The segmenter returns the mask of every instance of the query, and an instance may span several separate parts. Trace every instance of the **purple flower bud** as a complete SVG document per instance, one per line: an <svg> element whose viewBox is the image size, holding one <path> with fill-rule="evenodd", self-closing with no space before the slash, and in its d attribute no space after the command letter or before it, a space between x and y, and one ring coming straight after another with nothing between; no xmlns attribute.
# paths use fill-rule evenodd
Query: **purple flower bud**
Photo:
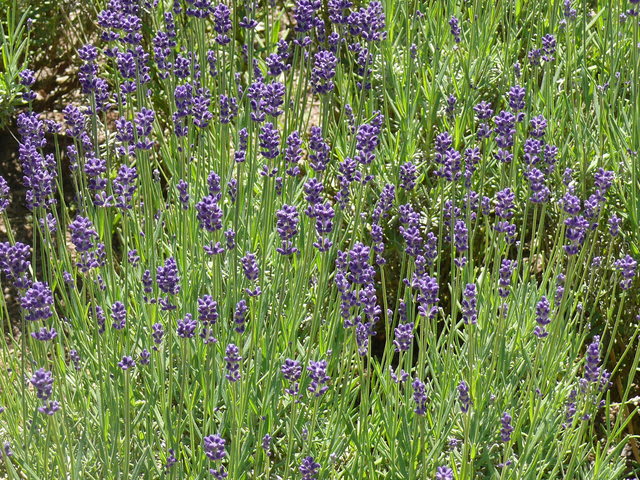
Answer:
<svg viewBox="0 0 640 480"><path fill-rule="evenodd" d="M214 461L225 459L226 453L225 449L226 441L218 434L208 436L204 437L203 442L203 447L205 454L209 460Z"/></svg>
<svg viewBox="0 0 640 480"><path fill-rule="evenodd" d="M395 335L396 337L394 341L395 349L396 352L405 351L409 350L411 346L413 339L413 334L414 322L404 324L399 324L395 331Z"/></svg>
<svg viewBox="0 0 640 480"><path fill-rule="evenodd" d="M234 249L236 245L235 241L236 233L233 229L229 229L224 232L225 237L226 241L226 246L227 250L232 250Z"/></svg>
<svg viewBox="0 0 640 480"><path fill-rule="evenodd" d="M150 362L150 358L151 354L146 348L141 351L140 356L140 364L143 365L148 365Z"/></svg>
<svg viewBox="0 0 640 480"><path fill-rule="evenodd" d="M542 338L546 337L549 333L545 330L545 326L549 324L551 321L549 317L550 311L550 304L548 300L545 296L542 296L541 300L537 303L536 308L536 321L539 325L534 328L534 333L538 338Z"/></svg>
<svg viewBox="0 0 640 480"><path fill-rule="evenodd" d="M512 422L512 418L508 413L504 412L501 419L501 424L502 426L500 432L502 442L506 443L511 440L511 433L515 430L511 423Z"/></svg>
<svg viewBox="0 0 640 480"><path fill-rule="evenodd" d="M286 359L284 363L281 368L281 372L286 380L290 382L290 387L283 390L288 394L296 398L299 394L299 380L301 376L302 371L302 367L300 362L290 359Z"/></svg>
<svg viewBox="0 0 640 480"><path fill-rule="evenodd" d="M467 413L472 403L469 393L469 388L465 381L461 381L457 388L459 394L459 398L460 406L462 413Z"/></svg>
<svg viewBox="0 0 640 480"><path fill-rule="evenodd" d="M126 370L134 368L137 365L131 356L123 356L122 360L118 363L118 365L121 369L126 371Z"/></svg>
<svg viewBox="0 0 640 480"><path fill-rule="evenodd" d="M190 198L188 192L188 188L189 186L187 182L182 179L180 179L176 187L179 193L179 200L181 204L183 210L187 210L189 205Z"/></svg>
<svg viewBox="0 0 640 480"><path fill-rule="evenodd" d="M178 275L178 271L176 262L174 258L170 257L165 261L164 266L157 267L156 281L160 290L167 294L177 294L180 290L180 279Z"/></svg>
<svg viewBox="0 0 640 480"><path fill-rule="evenodd" d="M164 336L164 329L162 324L160 323L156 323L152 325L153 332L152 335L154 342L156 345L160 345ZM157 347L154 347L154 350L157 350Z"/></svg>
<svg viewBox="0 0 640 480"><path fill-rule="evenodd" d="M19 73L20 84L24 86L30 87L31 86L35 83L35 72L29 69L25 69Z"/></svg>
<svg viewBox="0 0 640 480"><path fill-rule="evenodd" d="M461 36L461 30L459 26L459 20L454 16L453 15L449 21L451 35L453 36L456 43L460 43L461 39L460 34Z"/></svg>
<svg viewBox="0 0 640 480"><path fill-rule="evenodd" d="M53 314L51 307L54 302L53 296L51 290L46 282L34 282L20 299L20 307L25 310L25 320L31 321L44 320L50 318Z"/></svg>
<svg viewBox="0 0 640 480"><path fill-rule="evenodd" d="M620 218L614 213L615 214L612 214L608 221L609 227L609 231L611 236L614 237L618 236L619 232L619 228L622 222L622 219Z"/></svg>
<svg viewBox="0 0 640 480"><path fill-rule="evenodd" d="M524 88L519 85L514 85L516 86L511 87L508 93L509 99L509 104L512 109L516 112L525 108L525 98L526 92Z"/></svg>
<svg viewBox="0 0 640 480"><path fill-rule="evenodd" d="M444 466L440 466L439 468L438 466L436 473L435 480L452 480L454 479L453 474L453 472L451 468Z"/></svg>
<svg viewBox="0 0 640 480"><path fill-rule="evenodd" d="M248 280L253 282L257 281L260 273L255 254L247 252L245 256L241 258L241 262L243 267L244 273Z"/></svg>
<svg viewBox="0 0 640 480"><path fill-rule="evenodd" d="M245 330L246 315L248 310L247 302L242 298L236 305L234 313L234 323L236 326L234 330L238 333L243 333Z"/></svg>
<svg viewBox="0 0 640 480"><path fill-rule="evenodd" d="M307 390L312 393L317 397L322 395L330 388L325 384L331 379L326 373L327 363L324 359L320 361L310 361L307 370L312 381Z"/></svg>
<svg viewBox="0 0 640 480"><path fill-rule="evenodd" d="M468 249L468 230L465 221L461 220L457 220L455 224L454 229L454 243L457 250L461 253Z"/></svg>
<svg viewBox="0 0 640 480"><path fill-rule="evenodd" d="M416 184L417 173L417 169L413 163L408 162L400 166L400 187L408 191L412 190Z"/></svg>
<svg viewBox="0 0 640 480"><path fill-rule="evenodd" d="M315 462L313 457L307 455L303 460L299 468L300 472L302 475L302 480L317 480L318 471L321 467L321 464Z"/></svg>
<svg viewBox="0 0 640 480"><path fill-rule="evenodd" d="M635 275L637 267L637 262L630 255L626 255L626 256L614 262L614 269L621 271L622 279L620 283L620 287L624 290L630 289Z"/></svg>
<svg viewBox="0 0 640 480"><path fill-rule="evenodd" d="M389 367L390 375L394 383L403 383L408 379L409 375L404 369L401 369L400 375L399 376L394 372L392 367L390 365Z"/></svg>
<svg viewBox="0 0 640 480"><path fill-rule="evenodd" d="M465 324L470 324L474 325L477 324L477 292L476 285L472 283L467 284L463 293L462 308L462 314Z"/></svg>
<svg viewBox="0 0 640 480"><path fill-rule="evenodd" d="M309 151L310 149L309 159L310 165L314 171L319 172L326 170L330 157L331 148L328 143L325 142L322 135L322 129L316 126L312 126L310 131L311 133L309 140Z"/></svg>
<svg viewBox="0 0 640 480"><path fill-rule="evenodd" d="M511 279L514 270L517 266L517 261L505 259L503 259L499 271L499 295L504 298L508 296L510 292Z"/></svg>
<svg viewBox="0 0 640 480"><path fill-rule="evenodd" d="M481 101L481 102L473 107L477 117L480 120L485 120L491 118L494 112L489 103L485 101Z"/></svg>
<svg viewBox="0 0 640 480"><path fill-rule="evenodd" d="M301 139L298 131L293 131L289 136L286 141L287 146L285 150L285 161L289 166L286 171L287 174L291 176L295 176L299 175L300 171L298 164L302 157L302 149L300 148L302 144L302 139Z"/></svg>
<svg viewBox="0 0 640 480"><path fill-rule="evenodd" d="M384 40L388 34L384 32L385 26L385 19L383 7L381 1L371 1L367 7L363 7L357 11L353 11L348 17L346 22L349 28L349 32L354 36L359 35L365 40L370 42Z"/></svg>
<svg viewBox="0 0 640 480"><path fill-rule="evenodd" d="M34 374L30 380L31 383L36 390L36 394L38 398L44 401L48 400L52 393L53 382L54 380L51 372L44 369L45 368L41 368L33 373Z"/></svg>
<svg viewBox="0 0 640 480"><path fill-rule="evenodd" d="M177 333L179 337L184 338L193 338L195 334L195 331L197 324L196 320L194 320L191 314L187 313L183 319L177 321Z"/></svg>
<svg viewBox="0 0 640 480"><path fill-rule="evenodd" d="M201 201L196 204L197 214L197 218L199 222L199 227L211 232L216 231L222 228L222 221L223 213L221 208L218 203L219 199L218 195L210 195L204 197Z"/></svg>
<svg viewBox="0 0 640 480"><path fill-rule="evenodd" d="M593 336L593 341L587 348L584 379L589 382L598 382L600 379L601 368L600 370L600 336Z"/></svg>
<svg viewBox="0 0 640 480"><path fill-rule="evenodd" d="M321 8L322 4L322 0L298 0L295 7L293 16L296 23L295 30L297 32L305 33L309 31L320 23L320 19L315 16L317 10Z"/></svg>
<svg viewBox="0 0 640 480"><path fill-rule="evenodd" d="M415 378L412 386L414 391L413 398L416 405L414 412L419 415L424 415L426 412L426 403L428 398L426 392L426 385L422 381L417 378Z"/></svg>
<svg viewBox="0 0 640 480"><path fill-rule="evenodd" d="M9 205L10 201L10 189L8 183L4 177L0 176L0 214L5 212Z"/></svg>
<svg viewBox="0 0 640 480"><path fill-rule="evenodd" d="M334 89L334 84L332 80L336 73L336 69L338 61L335 55L331 51L323 50L315 54L314 66L311 75L311 84L315 93L326 94Z"/></svg>
<svg viewBox="0 0 640 480"><path fill-rule="evenodd" d="M278 235L280 236L282 243L282 247L276 249L277 252L283 255L290 255L299 251L297 248L293 247L291 240L298 232L299 214L294 206L285 204L281 209L276 212L277 222L276 226Z"/></svg>
<svg viewBox="0 0 640 480"><path fill-rule="evenodd" d="M241 375L239 370L242 358L239 354L239 348L233 344L229 344L225 350L226 355L224 359L226 363L226 368L227 372L225 376L229 381L234 382L240 380Z"/></svg>
<svg viewBox="0 0 640 480"><path fill-rule="evenodd" d="M252 282L257 282L260 272L256 258L256 255L248 252L245 256L241 258L241 261L243 268L244 273L247 279ZM244 291L250 296L255 296L260 295L261 291L259 286L252 290L248 288Z"/></svg>
<svg viewBox="0 0 640 480"><path fill-rule="evenodd" d="M38 408L39 412L50 416L54 415L54 413L61 409L60 402L56 401L47 401L49 402L44 402L44 405Z"/></svg>
<svg viewBox="0 0 640 480"><path fill-rule="evenodd" d="M546 34L541 38L542 44L542 48L545 54L542 58L546 62L550 62L554 60L553 54L555 53L556 49L556 38L551 34Z"/></svg>
<svg viewBox="0 0 640 480"><path fill-rule="evenodd" d="M87 218L81 216L77 216L73 222L69 225L69 229L71 232L71 241L78 252L85 252L94 247L93 239L98 236L90 220Z"/></svg>
<svg viewBox="0 0 640 480"><path fill-rule="evenodd" d="M198 309L199 321L206 325L211 324L215 324L219 317L217 309L217 302L209 295L205 295L198 299Z"/></svg>
<svg viewBox="0 0 640 480"><path fill-rule="evenodd" d="M258 145L263 149L261 153L265 158L274 159L279 156L280 152L279 149L280 139L280 135L273 123L267 123L261 128L261 132L259 135L260 144Z"/></svg>
<svg viewBox="0 0 640 480"><path fill-rule="evenodd" d="M267 456L271 456L272 452L270 451L272 438L271 435L267 434L263 437L261 446L262 448L265 452Z"/></svg>
<svg viewBox="0 0 640 480"><path fill-rule="evenodd" d="M126 315L127 313L124 304L118 301L111 306L112 310L111 317L113 321L112 325L115 330L121 330L125 328L126 324Z"/></svg>
<svg viewBox="0 0 640 480"><path fill-rule="evenodd" d="M127 252L127 259L130 264L134 267L138 266L138 265L140 261L140 257L138 254L138 250L134 249Z"/></svg>

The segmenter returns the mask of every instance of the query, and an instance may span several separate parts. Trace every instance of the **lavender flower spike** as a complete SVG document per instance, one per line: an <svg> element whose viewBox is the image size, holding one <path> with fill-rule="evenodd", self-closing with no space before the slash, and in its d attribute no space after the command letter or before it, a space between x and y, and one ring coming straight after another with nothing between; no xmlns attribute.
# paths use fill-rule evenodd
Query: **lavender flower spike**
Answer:
<svg viewBox="0 0 640 480"><path fill-rule="evenodd" d="M415 413L419 415L424 415L426 412L426 402L428 398L426 394L426 385L422 381L416 378L412 384L414 391L413 397L416 404Z"/></svg>
<svg viewBox="0 0 640 480"><path fill-rule="evenodd" d="M501 424L502 426L500 432L502 442L506 443L511 440L511 433L513 432L514 428L511 423L512 422L512 418L508 413L504 412L501 419Z"/></svg>
<svg viewBox="0 0 640 480"><path fill-rule="evenodd" d="M467 413L472 403L469 393L469 387L465 381L461 381L457 388L459 395L460 406L462 413Z"/></svg>
<svg viewBox="0 0 640 480"><path fill-rule="evenodd" d="M320 463L315 462L313 457L307 455L303 460L299 468L300 472L302 475L302 480L317 480L318 471L321 467Z"/></svg>
<svg viewBox="0 0 640 480"><path fill-rule="evenodd" d="M451 468L444 466L440 466L439 468L438 466L436 473L435 480L453 480L453 472Z"/></svg>

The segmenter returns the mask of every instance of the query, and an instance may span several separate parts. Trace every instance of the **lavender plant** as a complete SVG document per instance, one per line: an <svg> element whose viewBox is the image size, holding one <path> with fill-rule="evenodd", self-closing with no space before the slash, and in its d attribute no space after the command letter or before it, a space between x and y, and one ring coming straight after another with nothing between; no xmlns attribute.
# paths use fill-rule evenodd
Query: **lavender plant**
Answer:
<svg viewBox="0 0 640 480"><path fill-rule="evenodd" d="M637 4L613 7L602 1L593 12L568 2L499 3L497 8L483 8L483 2L316 1L266 2L108 0L95 17L101 36L77 51L81 101L64 108L62 121L47 120L27 109L17 116L24 196L0 180L0 207L7 240L0 243L0 283L19 302L15 316L4 296L0 308L7 335L2 341L0 441L6 444L1 465L8 478L249 478L624 479L640 459L634 437L636 373L640 364L636 233L638 125L631 118L640 118ZM10 199L28 206L34 236L30 245L16 241L6 209ZM24 71L23 92L29 98L30 71Z"/></svg>

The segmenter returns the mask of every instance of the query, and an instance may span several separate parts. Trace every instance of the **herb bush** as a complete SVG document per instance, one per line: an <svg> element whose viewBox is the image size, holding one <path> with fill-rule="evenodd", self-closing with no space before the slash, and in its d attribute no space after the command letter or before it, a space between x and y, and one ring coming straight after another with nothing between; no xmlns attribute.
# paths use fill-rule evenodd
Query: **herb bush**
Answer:
<svg viewBox="0 0 640 480"><path fill-rule="evenodd" d="M638 1L611 6L609 2L456 2L300 0L295 3L109 0L95 18L101 38L78 49L78 78L84 102L65 106L63 123L44 119L28 109L17 116L25 197L18 200L0 178L0 210L11 201L24 201L32 212L33 245L16 242L5 212L7 241L0 243L2 285L21 305L15 317L2 299L4 328L0 384L2 467L7 478L234 478L623 479L635 468L622 452L637 453L633 431L635 376L640 360L637 309L638 131ZM23 100L33 102L34 71L20 72Z"/></svg>

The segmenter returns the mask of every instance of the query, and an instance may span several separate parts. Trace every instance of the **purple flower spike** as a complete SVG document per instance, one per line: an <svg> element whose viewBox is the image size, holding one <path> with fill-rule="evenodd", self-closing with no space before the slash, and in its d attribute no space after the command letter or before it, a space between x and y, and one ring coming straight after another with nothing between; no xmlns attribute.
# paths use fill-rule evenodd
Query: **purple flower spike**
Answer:
<svg viewBox="0 0 640 480"><path fill-rule="evenodd" d="M30 333L33 338L39 341L51 341L57 337L57 331L53 328L49 329L46 327L42 327L39 331Z"/></svg>
<svg viewBox="0 0 640 480"><path fill-rule="evenodd" d="M435 480L453 480L453 472L451 468L444 466L440 466L439 468L438 466L436 473Z"/></svg>
<svg viewBox="0 0 640 480"><path fill-rule="evenodd" d="M399 172L400 180L400 187L408 191L413 190L416 184L417 172L417 168L412 162L408 162L400 166L400 174Z"/></svg>
<svg viewBox="0 0 640 480"><path fill-rule="evenodd" d="M24 86L32 86L35 82L36 81L35 76L35 72L29 69L25 69L19 73L20 84Z"/></svg>
<svg viewBox="0 0 640 480"><path fill-rule="evenodd" d="M252 282L257 282L260 272L257 261L256 255L252 253L247 252L245 256L241 258L241 261L244 273L247 279ZM261 292L260 287L256 287L253 291L248 288L245 290L248 296L255 296L260 295Z"/></svg>
<svg viewBox="0 0 640 480"><path fill-rule="evenodd" d="M502 426L500 432L502 442L506 443L511 440L511 433L515 430L511 423L512 422L512 418L508 413L504 412L501 419L501 424Z"/></svg>
<svg viewBox="0 0 640 480"><path fill-rule="evenodd" d="M242 358L239 354L239 348L233 344L229 344L226 349L226 355L224 358L226 365L227 374L225 376L229 381L234 382L239 381L241 376L239 371Z"/></svg>
<svg viewBox="0 0 640 480"><path fill-rule="evenodd" d="M4 177L0 176L0 214L6 211L9 205L10 195L10 189L8 183Z"/></svg>
<svg viewBox="0 0 640 480"><path fill-rule="evenodd" d="M198 299L198 317L199 321L206 325L210 324L214 324L218 321L219 315L217 309L218 305L216 301L209 295L205 295Z"/></svg>
<svg viewBox="0 0 640 480"><path fill-rule="evenodd" d="M115 330L121 330L125 328L126 324L126 315L127 313L124 304L118 301L113 304L112 309L111 317L113 321L112 325Z"/></svg>
<svg viewBox="0 0 640 480"><path fill-rule="evenodd" d="M617 216L616 214L612 214L608 221L609 227L609 232L612 237L614 237L618 236L620 232L619 228L622 222L622 219Z"/></svg>
<svg viewBox="0 0 640 480"><path fill-rule="evenodd" d="M600 364L600 336L597 335L593 337L593 342L588 346L586 355L585 374L584 379L588 382L599 382L601 373Z"/></svg>
<svg viewBox="0 0 640 480"><path fill-rule="evenodd" d="M137 365L131 356L123 356L122 361L118 362L118 366L123 370L127 370L135 367Z"/></svg>
<svg viewBox="0 0 640 480"><path fill-rule="evenodd" d="M499 295L504 298L508 296L510 292L511 279L513 272L517 265L517 261L504 259L502 261L501 267L499 270Z"/></svg>
<svg viewBox="0 0 640 480"><path fill-rule="evenodd" d="M144 365L148 365L150 362L150 358L151 354L146 348L141 351L140 356L140 364Z"/></svg>
<svg viewBox="0 0 640 480"><path fill-rule="evenodd" d="M53 315L51 308L54 302L53 296L51 290L46 282L34 282L31 286L20 300L20 305L25 311L25 319L29 321L45 320L49 318Z"/></svg>
<svg viewBox="0 0 640 480"><path fill-rule="evenodd" d="M266 123L261 129L261 133L259 134L260 146L262 149L261 153L265 158L274 159L279 156L280 135L273 123Z"/></svg>
<svg viewBox="0 0 640 480"><path fill-rule="evenodd" d="M196 320L194 320L191 314L186 314L184 318L178 321L177 328L177 334L182 338L190 338L194 337L197 324Z"/></svg>
<svg viewBox="0 0 640 480"><path fill-rule="evenodd" d="M288 394L294 397L299 396L299 379L301 378L302 368L300 362L290 359L286 359L284 363L281 368L281 372L284 378L290 382L290 386L283 391Z"/></svg>
<svg viewBox="0 0 640 480"><path fill-rule="evenodd" d="M223 212L218 203L219 199L219 195L209 195L204 197L201 201L196 204L197 216L200 227L211 232L216 231L222 228L222 222Z"/></svg>
<svg viewBox="0 0 640 480"><path fill-rule="evenodd" d="M44 401L48 400L52 393L53 382L54 380L51 372L44 369L45 368L41 368L36 371L30 380L31 383L36 390L36 394L38 398Z"/></svg>
<svg viewBox="0 0 640 480"><path fill-rule="evenodd" d="M302 480L317 480L318 471L321 467L320 463L315 462L313 457L307 455L303 460L299 468L300 472L302 475Z"/></svg>
<svg viewBox="0 0 640 480"><path fill-rule="evenodd" d="M234 323L236 326L234 330L238 333L243 333L245 330L245 325L248 309L246 300L242 299L236 304L236 307L234 313Z"/></svg>
<svg viewBox="0 0 640 480"><path fill-rule="evenodd" d="M524 88L518 85L514 85L508 92L509 100L509 105L515 112L525 109L525 98L526 92Z"/></svg>
<svg viewBox="0 0 640 480"><path fill-rule="evenodd" d="M463 293L462 308L462 314L465 324L470 324L474 325L477 324L477 292L476 285L472 283L467 284Z"/></svg>
<svg viewBox="0 0 640 480"><path fill-rule="evenodd" d="M395 335L396 337L394 341L395 349L396 352L405 351L409 350L411 346L413 339L413 334L414 322L404 324L399 324L395 331Z"/></svg>
<svg viewBox="0 0 640 480"><path fill-rule="evenodd" d="M203 447L206 455L209 460L214 461L222 460L226 455L225 447L226 441L218 434L208 436L204 437L203 442Z"/></svg>
<svg viewBox="0 0 640 480"><path fill-rule="evenodd" d="M160 323L156 323L152 325L153 332L152 335L154 342L156 345L160 345L162 342L164 335L164 329L162 324ZM157 346L153 346L154 350L158 350Z"/></svg>
<svg viewBox="0 0 640 480"><path fill-rule="evenodd" d="M637 266L637 262L630 255L626 255L626 256L614 262L614 268L620 271L622 276L622 280L620 282L620 286L622 290L626 290L630 289L634 277L636 273Z"/></svg>
<svg viewBox="0 0 640 480"><path fill-rule="evenodd" d="M545 326L549 324L551 321L549 317L550 311L550 304L547 298L543 296L536 306L536 321L539 325L534 328L534 334L539 338L545 338L549 333L545 330Z"/></svg>
<svg viewBox="0 0 640 480"><path fill-rule="evenodd" d="M428 398L426 392L426 385L422 381L416 378L412 384L414 391L413 398L416 405L414 412L419 415L424 415L426 412L426 403Z"/></svg>
<svg viewBox="0 0 640 480"><path fill-rule="evenodd" d="M461 381L457 388L459 394L459 398L460 406L462 413L467 413L472 403L469 393L469 387L465 381Z"/></svg>
<svg viewBox="0 0 640 480"><path fill-rule="evenodd" d="M282 241L282 247L276 249L277 252L283 255L290 255L299 251L297 248L293 247L291 240L298 232L299 214L294 206L285 204L281 209L276 212L277 222L277 232Z"/></svg>
<svg viewBox="0 0 640 480"><path fill-rule="evenodd" d="M164 266L157 267L157 274L156 279L159 289L166 294L177 294L180 290L180 279L178 275L177 263L172 256L165 261Z"/></svg>
<svg viewBox="0 0 640 480"><path fill-rule="evenodd" d="M454 16L453 15L449 21L451 35L453 36L456 43L460 43L461 39L460 34L461 36L461 30L459 24L459 19Z"/></svg>
<svg viewBox="0 0 640 480"><path fill-rule="evenodd" d="M302 140L298 131L294 131L287 137L286 144L287 146L285 150L285 161L288 166L286 173L290 176L296 176L300 174L300 169L298 165L302 157Z"/></svg>
<svg viewBox="0 0 640 480"><path fill-rule="evenodd" d="M227 34L232 28L232 24L230 19L231 13L230 9L224 4L221 3L215 7L212 12L213 13L214 29L218 34L215 38L216 42L221 45L227 45L231 40ZM199 2L195 2L194 5L198 5Z"/></svg>
<svg viewBox="0 0 640 480"><path fill-rule="evenodd" d="M468 249L468 230L466 224L463 220L459 220L455 222L454 231L454 243L457 250L461 253Z"/></svg>
<svg viewBox="0 0 640 480"><path fill-rule="evenodd" d="M307 370L312 380L307 390L312 393L317 397L322 395L330 388L325 384L331 379L326 373L327 363L324 359L320 361L310 361Z"/></svg>
<svg viewBox="0 0 640 480"><path fill-rule="evenodd" d="M315 93L326 94L334 89L334 84L332 80L336 73L336 69L338 62L337 58L331 51L324 50L315 54L314 66L311 75L311 84Z"/></svg>
<svg viewBox="0 0 640 480"><path fill-rule="evenodd" d="M264 438L263 436L261 447L265 452L267 456L271 456L272 452L270 451L272 438L270 434L265 434Z"/></svg>

